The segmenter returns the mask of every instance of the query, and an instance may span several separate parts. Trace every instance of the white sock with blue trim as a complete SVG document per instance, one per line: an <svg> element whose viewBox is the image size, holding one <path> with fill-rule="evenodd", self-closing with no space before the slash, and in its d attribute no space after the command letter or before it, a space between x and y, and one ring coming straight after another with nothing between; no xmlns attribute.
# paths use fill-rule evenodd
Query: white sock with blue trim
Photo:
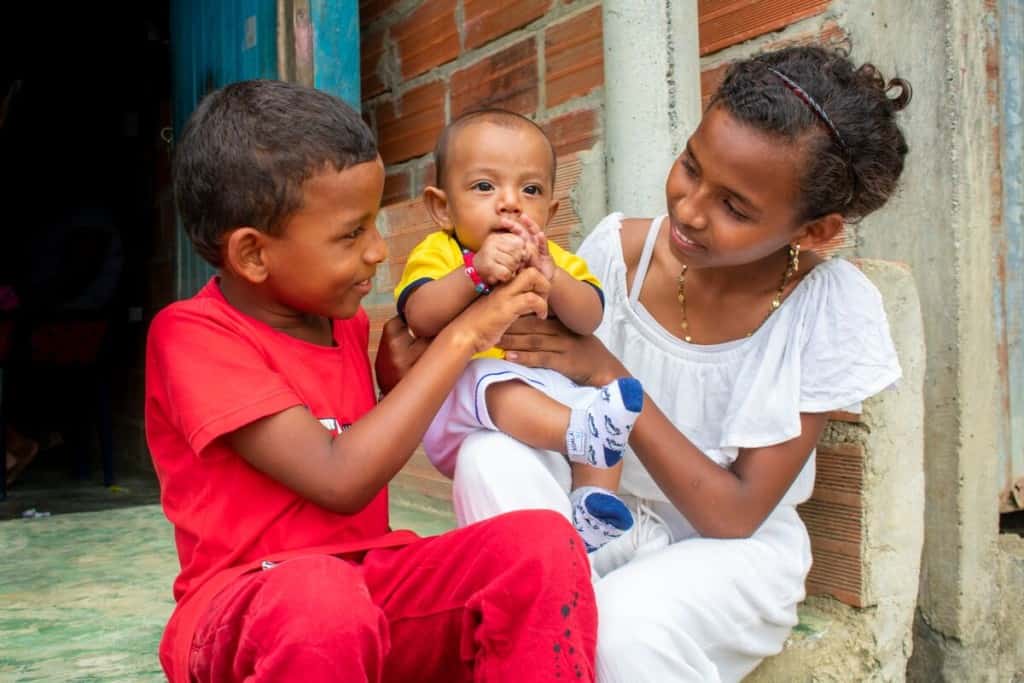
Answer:
<svg viewBox="0 0 1024 683"><path fill-rule="evenodd" d="M640 382L634 378L627 377L618 379L601 388L588 408L571 410L569 425L566 434L566 454L570 461L605 468L613 466L620 461L628 440L629 434L643 406L643 391Z"/></svg>
<svg viewBox="0 0 1024 683"><path fill-rule="evenodd" d="M610 541L620 536L633 526L633 517L624 502L612 492L596 486L584 486L570 492L570 500L572 507L573 522L585 543L587 552L593 552Z"/></svg>

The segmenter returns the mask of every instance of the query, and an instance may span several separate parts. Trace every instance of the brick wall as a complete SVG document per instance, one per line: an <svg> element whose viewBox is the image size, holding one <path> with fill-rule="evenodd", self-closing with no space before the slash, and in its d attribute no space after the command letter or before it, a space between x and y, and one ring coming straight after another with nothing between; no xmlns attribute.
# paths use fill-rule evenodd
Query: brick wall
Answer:
<svg viewBox="0 0 1024 683"><path fill-rule="evenodd" d="M430 152L444 125L464 111L481 106L501 106L532 117L551 135L559 160L559 187L562 209L549 229L552 238L566 246L576 246L584 231L570 197L581 170L579 153L592 149L603 138L603 77L601 3L597 0L360 0L363 113L378 137L387 170L381 226L392 247L389 262L382 268L367 306L378 326L392 314L391 289L400 276L407 250L432 227L417 203L424 187L433 181L434 170ZM698 0L702 91L706 101L731 62L762 50L795 43L819 42L843 46L848 38L828 14L830 0ZM850 246L854 236L850 231L835 242L834 250Z"/></svg>
<svg viewBox="0 0 1024 683"><path fill-rule="evenodd" d="M560 155L589 148L598 132L599 91L603 78L600 3L592 1L522 0L501 3L488 0L361 0L360 4L363 36L362 63L363 108L368 121L379 135L382 155L389 169L388 204L416 196L433 175L429 154L442 127L457 115L478 106L500 106L534 118L552 135Z"/></svg>

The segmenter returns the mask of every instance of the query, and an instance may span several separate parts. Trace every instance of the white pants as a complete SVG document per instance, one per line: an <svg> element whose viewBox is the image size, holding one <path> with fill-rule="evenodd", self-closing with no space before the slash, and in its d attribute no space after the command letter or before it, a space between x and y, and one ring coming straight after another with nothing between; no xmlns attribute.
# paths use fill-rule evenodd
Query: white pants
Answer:
<svg viewBox="0 0 1024 683"><path fill-rule="evenodd" d="M636 522L629 532L592 555L599 615L597 667L599 683L651 683L739 681L764 658L779 652L797 619L796 606L804 597L804 581L812 559L807 533L793 506L779 506L749 539L728 540L700 538L671 504L638 499L624 492L623 498L632 509ZM558 510L568 518L570 469L562 456L532 449L502 433L480 432L467 437L459 451L454 481L454 506L460 527L511 510L538 508Z"/></svg>
<svg viewBox="0 0 1024 683"><path fill-rule="evenodd" d="M449 478L453 477L457 456L462 442L468 435L483 430L500 431L490 417L486 402L487 388L496 382L521 381L570 408L586 408L594 399L599 390L589 386L580 386L555 371L544 368L531 368L500 359L485 358L471 361L456 383L423 436L424 450L428 458L440 472Z"/></svg>

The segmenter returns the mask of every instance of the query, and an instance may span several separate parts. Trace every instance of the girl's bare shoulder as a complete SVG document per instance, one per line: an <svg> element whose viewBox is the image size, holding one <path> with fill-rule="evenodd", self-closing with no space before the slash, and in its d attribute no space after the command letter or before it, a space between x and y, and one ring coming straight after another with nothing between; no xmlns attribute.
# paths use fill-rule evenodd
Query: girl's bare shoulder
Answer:
<svg viewBox="0 0 1024 683"><path fill-rule="evenodd" d="M632 269L639 261L652 219L648 218L623 218L620 231L623 258L628 270Z"/></svg>

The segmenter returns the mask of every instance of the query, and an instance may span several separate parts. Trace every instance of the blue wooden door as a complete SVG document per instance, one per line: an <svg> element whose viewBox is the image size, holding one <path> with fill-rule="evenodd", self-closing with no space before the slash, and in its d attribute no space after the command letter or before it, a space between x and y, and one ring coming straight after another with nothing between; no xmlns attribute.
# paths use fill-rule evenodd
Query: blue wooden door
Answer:
<svg viewBox="0 0 1024 683"><path fill-rule="evenodd" d="M198 102L205 94L227 83L254 78L277 78L276 0L173 0L171 6L171 39L174 86L173 98L175 131L180 131ZM176 294L180 298L191 296L208 280L213 271L194 251L179 224L177 234Z"/></svg>
<svg viewBox="0 0 1024 683"><path fill-rule="evenodd" d="M199 100L210 91L231 82L256 78L278 78L278 15L284 16L291 21L307 21L312 33L313 85L340 96L354 106L359 107L359 40L357 0L171 0L171 44L174 85L174 130L180 132ZM177 231L176 295L180 298L191 296L209 279L213 271L194 251L179 225ZM284 49L293 50L295 45L284 45Z"/></svg>

